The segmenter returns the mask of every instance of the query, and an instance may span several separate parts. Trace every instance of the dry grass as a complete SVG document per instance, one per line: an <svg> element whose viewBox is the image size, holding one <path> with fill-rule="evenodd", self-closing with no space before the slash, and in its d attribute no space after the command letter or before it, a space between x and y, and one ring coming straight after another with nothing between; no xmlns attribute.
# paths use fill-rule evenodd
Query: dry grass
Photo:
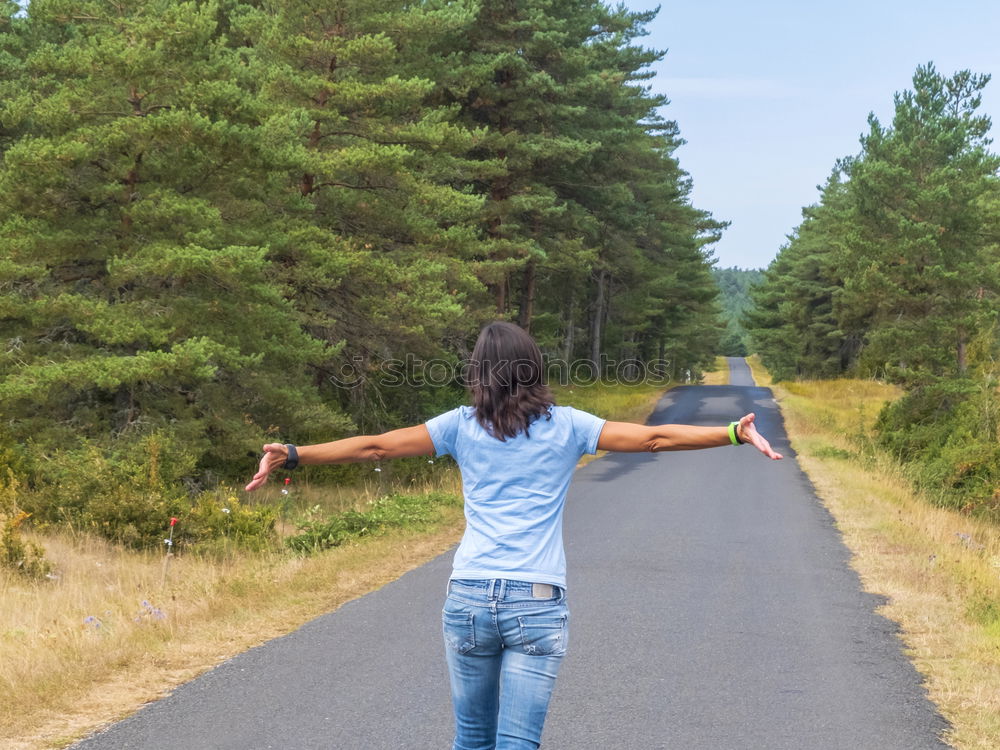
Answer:
<svg viewBox="0 0 1000 750"><path fill-rule="evenodd" d="M310 619L387 582L452 545L460 534L463 520L460 507L441 506L434 524L396 531L305 559L280 550L260 553L234 551L206 556L191 553L172 556L166 569L163 555L125 550L88 535L51 534L38 538L58 574L57 580L31 583L7 571L0 572L0 736L6 740L5 748L59 748L109 720L121 717L226 658L295 628ZM456 471L444 472L422 490L460 491ZM353 505L360 507L378 495L370 487L362 487L353 491ZM295 489L299 503L320 504L321 490ZM321 504L342 509L348 504L348 494L336 491Z"/></svg>
<svg viewBox="0 0 1000 750"><path fill-rule="evenodd" d="M730 375L728 363L726 357L720 356L715 359L712 370L704 373L701 383L704 385L728 385Z"/></svg>
<svg viewBox="0 0 1000 750"><path fill-rule="evenodd" d="M59 574L58 580L32 584L7 571L0 571L0 745L6 750L38 750L60 748L110 722L120 719L229 657L294 629L311 619L379 587L446 550L459 539L464 525L461 507L442 506L440 520L431 526L397 530L306 558L282 552L250 553L235 551L223 557L180 554L172 558L164 586L162 555L124 550L89 536L63 534L37 537ZM559 401L621 420L645 420L664 387L599 385L558 392ZM288 518L298 509L319 505L329 512L354 507L401 487L374 478L357 488L329 488L296 482L284 532L294 531ZM416 489L461 492L457 471L443 472L430 484ZM279 486L255 495L255 502L280 500Z"/></svg>
<svg viewBox="0 0 1000 750"><path fill-rule="evenodd" d="M596 383L588 385L554 386L552 389L558 404L570 406L595 414L606 419L613 419L617 421L634 421L643 422L648 416L661 396L668 390L667 386L660 384L619 385L604 383Z"/></svg>
<svg viewBox="0 0 1000 750"><path fill-rule="evenodd" d="M167 585L160 589L162 562L158 556L121 551L93 539L45 538L46 550L63 573L58 585L26 586L5 576L0 579L0 633L0 733L11 750L61 747L104 723L118 719L227 658L295 628L309 620L386 583L451 546L462 532L461 508L443 508L441 521L433 531L395 531L308 558L285 555L236 555L224 561L177 555L171 564ZM143 600L164 613L162 620L142 604Z"/></svg>
<svg viewBox="0 0 1000 750"><path fill-rule="evenodd" d="M772 384L800 462L833 515L853 555L852 561L866 590L889 598L881 613L901 624L909 656L925 678L929 697L954 727L946 740L960 750L996 750L1000 745L1000 528L955 512L935 507L914 493L898 465L883 457L860 459L853 436L868 431L883 402L899 396L899 390L875 381L842 380ZM770 385L770 378L753 362L757 383Z"/></svg>
<svg viewBox="0 0 1000 750"><path fill-rule="evenodd" d="M757 386L764 387L772 387L773 380L770 374L763 366L758 355L754 354L746 358L747 363L751 370L751 373Z"/></svg>

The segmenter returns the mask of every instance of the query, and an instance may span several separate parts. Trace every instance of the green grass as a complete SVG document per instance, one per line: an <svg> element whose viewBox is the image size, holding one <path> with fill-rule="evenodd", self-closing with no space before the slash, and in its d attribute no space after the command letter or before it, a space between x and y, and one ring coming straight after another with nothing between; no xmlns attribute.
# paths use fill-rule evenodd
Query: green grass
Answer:
<svg viewBox="0 0 1000 750"><path fill-rule="evenodd" d="M594 383L594 384L570 386L557 386L552 389L558 404L574 407L591 413L603 418L618 421L645 421L661 395L667 390L668 386L661 384L624 385L620 384Z"/></svg>
<svg viewBox="0 0 1000 750"><path fill-rule="evenodd" d="M298 552L313 553L339 546L353 540L381 533L393 528L428 528L441 519L441 508L448 506L462 506L462 500L457 494L442 492L428 492L421 494L393 494L378 498L370 502L362 510L348 510L328 518L322 519L307 515L298 525L298 533L285 539L286 546Z"/></svg>

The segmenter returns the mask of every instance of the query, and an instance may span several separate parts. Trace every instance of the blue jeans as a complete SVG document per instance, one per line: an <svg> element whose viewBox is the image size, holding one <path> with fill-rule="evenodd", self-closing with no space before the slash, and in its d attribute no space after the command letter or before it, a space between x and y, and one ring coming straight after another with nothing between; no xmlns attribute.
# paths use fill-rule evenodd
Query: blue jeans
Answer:
<svg viewBox="0 0 1000 750"><path fill-rule="evenodd" d="M442 616L446 651L456 723L456 737L452 750L518 750L538 748L549 702L568 639L568 611L564 589L553 586L549 592L522 580L451 580Z"/></svg>

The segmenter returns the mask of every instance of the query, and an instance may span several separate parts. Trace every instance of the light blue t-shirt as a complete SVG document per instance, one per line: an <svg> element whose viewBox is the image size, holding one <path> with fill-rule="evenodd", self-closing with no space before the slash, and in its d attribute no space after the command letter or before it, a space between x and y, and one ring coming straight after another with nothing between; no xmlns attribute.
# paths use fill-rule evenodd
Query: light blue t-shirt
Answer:
<svg viewBox="0 0 1000 750"><path fill-rule="evenodd" d="M466 529L453 563L452 579L480 579L503 578L566 586L566 567L562 536L562 522L565 499L575 466L583 454L594 454L605 420L571 407L552 406L550 419L543 415L530 425L527 437L524 433L502 441L492 436L477 422L473 407L463 406L429 420L426 424L438 456L452 455L461 469L465 502Z"/></svg>

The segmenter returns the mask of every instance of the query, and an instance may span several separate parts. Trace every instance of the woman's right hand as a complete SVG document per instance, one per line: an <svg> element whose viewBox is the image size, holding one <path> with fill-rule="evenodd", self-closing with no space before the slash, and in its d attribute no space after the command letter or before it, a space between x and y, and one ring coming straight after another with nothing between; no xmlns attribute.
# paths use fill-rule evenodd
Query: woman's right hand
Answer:
<svg viewBox="0 0 1000 750"><path fill-rule="evenodd" d="M272 443L263 446L264 454L260 462L257 473L253 477L250 483L246 485L245 490L252 491L265 484L271 471L276 468L280 468L288 458L288 450L284 444Z"/></svg>
<svg viewBox="0 0 1000 750"><path fill-rule="evenodd" d="M770 444L756 429L754 423L755 417L755 413L750 413L739 419L737 430L738 436L742 442L751 444L767 457L775 460L779 460L783 458L782 454L778 453L771 448Z"/></svg>

